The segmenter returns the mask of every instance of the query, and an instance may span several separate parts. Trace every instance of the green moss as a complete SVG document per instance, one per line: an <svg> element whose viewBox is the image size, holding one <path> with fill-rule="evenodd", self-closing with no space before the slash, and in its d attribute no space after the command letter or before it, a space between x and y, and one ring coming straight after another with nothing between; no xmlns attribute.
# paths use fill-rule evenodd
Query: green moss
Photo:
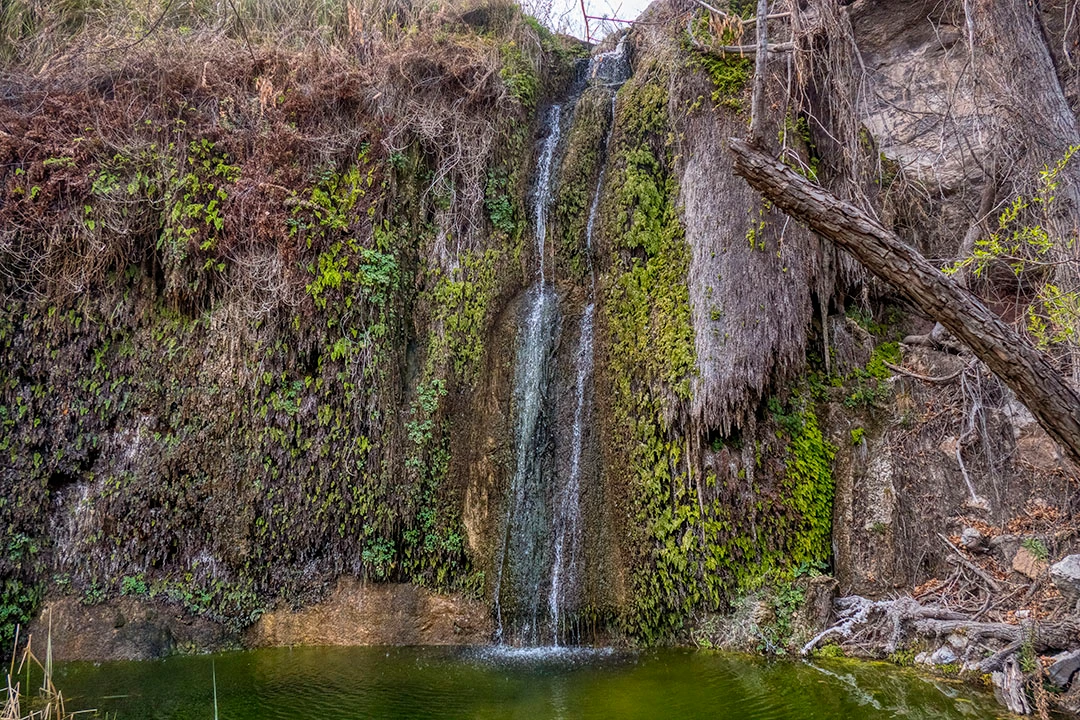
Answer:
<svg viewBox="0 0 1080 720"><path fill-rule="evenodd" d="M851 389L844 401L844 405L849 408L870 407L883 401L889 396L890 388L887 381L893 374L886 363L897 365L901 360L899 344L895 342L884 342L875 347L865 368L858 368L843 379L844 385Z"/></svg>
<svg viewBox="0 0 1080 720"><path fill-rule="evenodd" d="M692 43L686 40L685 45L691 67L704 71L711 81L714 88L711 98L714 105L739 113L744 109L746 91L753 67L751 59L737 53L713 53L700 50L694 47ZM712 32L707 12L702 12L693 25L694 36L702 39L709 38ZM738 44L739 39L732 30L728 30L717 42L722 45Z"/></svg>
<svg viewBox="0 0 1080 720"><path fill-rule="evenodd" d="M885 342L876 346L866 367L866 371L869 376L881 380L889 379L893 374L886 364L897 364L901 362L901 357L899 344L895 342Z"/></svg>
<svg viewBox="0 0 1080 720"><path fill-rule="evenodd" d="M887 657L888 661L894 664L905 667L910 667L914 665L916 652L914 649L908 648L896 650Z"/></svg>
<svg viewBox="0 0 1080 720"><path fill-rule="evenodd" d="M814 648L811 653L812 657L820 659L833 659L847 657L841 646L833 643L829 643Z"/></svg>
<svg viewBox="0 0 1080 720"><path fill-rule="evenodd" d="M33 147L10 172L5 217L26 223L26 247L48 256L51 266L0 274L0 549L14 536L40 532L59 503L86 489L93 518L108 518L108 531L94 524L69 552L47 554L63 568L23 566L0 551L4 618L27 616L46 577L62 576L64 589L95 602L119 593L152 595L239 627L277 598L300 605L338 574L482 590L484 577L469 565L457 478L450 478L451 430L486 359L496 301L512 292L522 272L514 256L521 244L533 108L556 72L567 74L583 47L522 21L517 9L476 33L447 38L480 61L490 50L500 54L500 77L511 97L494 116L481 109L501 93L482 91L464 121L492 121L494 156L484 172L489 234L459 238L454 228L434 228L470 180L452 167L446 182L432 183L448 166L443 148L419 141L386 153L385 124L339 93L304 95L287 78L272 102L254 106L254 77L237 77L212 89L175 86L151 98L133 94L126 101L141 122L96 127L73 96L72 112L56 121L50 147ZM94 117L102 99L91 88L85 108ZM438 272L425 262L445 239ZM51 241L55 228L68 228L62 248ZM357 132L334 135L339 116ZM362 131L367 142L341 147Z"/></svg>
<svg viewBox="0 0 1080 720"><path fill-rule="evenodd" d="M515 41L511 40L501 47L501 58L502 62L499 72L500 76L510 95L524 107L531 109L535 107L540 88L540 77L535 66L532 61Z"/></svg>
<svg viewBox="0 0 1080 720"><path fill-rule="evenodd" d="M609 361L615 386L615 415L633 491L636 553L633 575L633 604L625 621L629 632L646 644L659 642L678 632L690 611L703 602L715 606L719 600L719 584L701 573L699 527L701 520L698 499L689 484L682 456L682 441L667 423L670 398L688 398L695 357L686 276L690 256L674 204L677 193L667 141L667 95L662 74L652 77L646 70L624 87L619 126L626 129L621 143L614 150L616 173L609 234L616 254L606 305L611 341Z"/></svg>
<svg viewBox="0 0 1080 720"><path fill-rule="evenodd" d="M781 422L788 436L784 503L791 512L786 515L786 536L784 561L788 568L797 568L801 566L824 565L831 555L831 535L832 505L835 487L831 464L835 455L835 448L825 440L818 425L816 416L811 408L805 406L799 413L784 416Z"/></svg>
<svg viewBox="0 0 1080 720"><path fill-rule="evenodd" d="M492 304L498 289L497 284L498 268L503 258L501 251L491 248L479 255L468 251L463 254L462 264L448 276L439 274L432 296L435 310L432 334L430 338L432 349L429 357L433 363L450 361L455 377L465 382L472 382L476 377L484 351L484 336L493 309Z"/></svg>
<svg viewBox="0 0 1080 720"><path fill-rule="evenodd" d="M556 254L557 274L581 281L588 273L590 260L587 256L586 240L588 219L599 174L603 140L607 123L607 95L600 92L587 92L579 101L575 109L573 125L568 134L567 151L561 165L553 211L553 233L558 246Z"/></svg>
<svg viewBox="0 0 1080 720"><path fill-rule="evenodd" d="M686 277L689 266L689 252L675 205L678 189L673 176L664 74L648 67L623 88L618 127L624 131L613 151L615 174L607 203L605 231L615 254L605 305L611 340L609 357L618 445L632 489L633 600L624 620L626 631L645 645L668 641L683 633L687 619L700 612L719 611L736 596L772 585L780 622L764 631L761 641L776 649L790 636L790 619L801 596L792 579L801 571L826 567L830 553L834 449L824 440L812 406L797 399L790 405L774 402L773 421L780 430L776 438L757 452L760 467L767 455L768 470L759 469L749 497L727 499L714 475L700 481L692 476L692 459L685 456L689 441L672 421L681 403L690 398L695 356ZM714 439L714 451L725 446L723 439Z"/></svg>
<svg viewBox="0 0 1080 720"><path fill-rule="evenodd" d="M820 159L813 144L808 120L802 116L794 118L789 114L778 132L778 143L783 149L781 160L798 173L815 182L817 181Z"/></svg>

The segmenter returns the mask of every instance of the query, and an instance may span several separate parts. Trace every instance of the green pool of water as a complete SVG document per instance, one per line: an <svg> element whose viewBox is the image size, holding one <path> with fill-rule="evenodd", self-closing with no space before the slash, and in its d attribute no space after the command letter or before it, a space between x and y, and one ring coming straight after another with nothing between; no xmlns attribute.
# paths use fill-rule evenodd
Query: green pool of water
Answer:
<svg viewBox="0 0 1080 720"><path fill-rule="evenodd" d="M667 651L633 653L586 650L519 650L448 648L306 648L262 650L190 657L176 657L154 662L68 663L58 668L56 683L68 699L68 709L96 708L119 720L213 718L213 680L215 676L221 720L400 718L519 718L527 720L554 718L708 718L712 720L785 720L909 718L995 718L1005 715L990 695L964 685L932 680L888 665L847 661L767 661L747 656L711 652Z"/></svg>

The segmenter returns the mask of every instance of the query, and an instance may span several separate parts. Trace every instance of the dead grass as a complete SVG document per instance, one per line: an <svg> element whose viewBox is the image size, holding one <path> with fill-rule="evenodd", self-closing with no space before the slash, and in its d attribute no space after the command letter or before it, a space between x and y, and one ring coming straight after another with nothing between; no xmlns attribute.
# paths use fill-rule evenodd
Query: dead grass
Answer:
<svg viewBox="0 0 1080 720"><path fill-rule="evenodd" d="M47 641L45 662L40 661L32 651L32 637L28 637L25 647L21 654L14 650L6 675L3 704L0 710L0 720L73 720L79 717L96 716L96 711L68 711L61 691L54 685L52 677L51 646L51 636ZM30 680L31 674L43 677L42 685L35 695L31 695ZM24 678L27 685L23 687Z"/></svg>
<svg viewBox="0 0 1080 720"><path fill-rule="evenodd" d="M187 166L189 141L205 139L240 168L239 179L229 190L221 241L204 261L226 263L233 269L228 285L259 308L296 303L304 285L297 275L295 239L288 233L289 199L317 173L348 165L367 144L384 160L413 149L434 169L425 192L448 192L453 209L444 233L462 244L481 229L485 173L505 121L527 112L500 75L505 47L514 46L539 75L543 56L541 37L510 0L423 3L406 0L150 0L13 0L0 19L0 191L13 200L0 207L0 290L12 293L78 294L112 271L158 262L153 248L178 191L175 182ZM93 184L118 156L140 166L137 172L160 180L134 195L121 188L103 194ZM211 274L175 280L213 292L216 278Z"/></svg>

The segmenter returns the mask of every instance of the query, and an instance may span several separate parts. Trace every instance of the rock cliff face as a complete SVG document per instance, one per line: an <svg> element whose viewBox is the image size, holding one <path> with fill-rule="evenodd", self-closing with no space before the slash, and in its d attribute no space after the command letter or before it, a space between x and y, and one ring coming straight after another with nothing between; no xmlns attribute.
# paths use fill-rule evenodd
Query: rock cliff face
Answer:
<svg viewBox="0 0 1080 720"><path fill-rule="evenodd" d="M774 647L792 640L791 600L832 586L803 576L834 573L841 592L882 596L950 573L943 538L972 526L1038 539L1059 555L1070 541L1054 532L1073 514L1073 469L998 381L946 343L900 341L932 330L843 255L765 204L732 172L725 142L748 125L751 60L697 49L714 28L696 3L659 2L636 28L589 53L497 3L413 19L417 31L353 29L321 51L245 46L239 36L198 47L178 28L165 28L153 48L78 70L58 62L34 74L14 64L0 112L0 548L2 643L46 595L69 627L172 612L218 624L220 633L170 630L162 652L190 643L337 641L472 642L497 635L512 641L714 642L733 635L723 616L756 616L747 645ZM770 32L796 34L798 53L776 55L768 87L772 149L794 167L872 208L933 259L955 258L988 195L991 208L1025 188L1022 170L1059 159L1070 139L1009 155L1013 176L994 169L1024 94L997 78L1009 55L995 9L966 3L804 2L797 29L778 21ZM1047 4L1040 30L1058 89L1043 105L1067 109L1076 95L1066 11ZM117 655L108 638L71 656Z"/></svg>

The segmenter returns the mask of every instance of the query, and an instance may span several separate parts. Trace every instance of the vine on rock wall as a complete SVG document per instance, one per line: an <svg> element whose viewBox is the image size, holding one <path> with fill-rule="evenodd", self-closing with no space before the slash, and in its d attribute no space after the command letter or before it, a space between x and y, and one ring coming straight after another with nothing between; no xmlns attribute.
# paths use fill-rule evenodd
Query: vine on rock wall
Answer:
<svg viewBox="0 0 1080 720"><path fill-rule="evenodd" d="M649 644L678 629L682 619L701 599L692 508L698 507L687 486L681 442L671 421L678 402L689 396L689 378L695 363L686 276L689 257L674 204L677 194L668 142L666 76L656 67L637 74L620 92L617 123L624 132L613 149L616 194L611 212L614 264L606 305L611 336L610 367L615 387L614 408L616 428L632 488L636 556L634 560L633 601L627 621L629 631Z"/></svg>

